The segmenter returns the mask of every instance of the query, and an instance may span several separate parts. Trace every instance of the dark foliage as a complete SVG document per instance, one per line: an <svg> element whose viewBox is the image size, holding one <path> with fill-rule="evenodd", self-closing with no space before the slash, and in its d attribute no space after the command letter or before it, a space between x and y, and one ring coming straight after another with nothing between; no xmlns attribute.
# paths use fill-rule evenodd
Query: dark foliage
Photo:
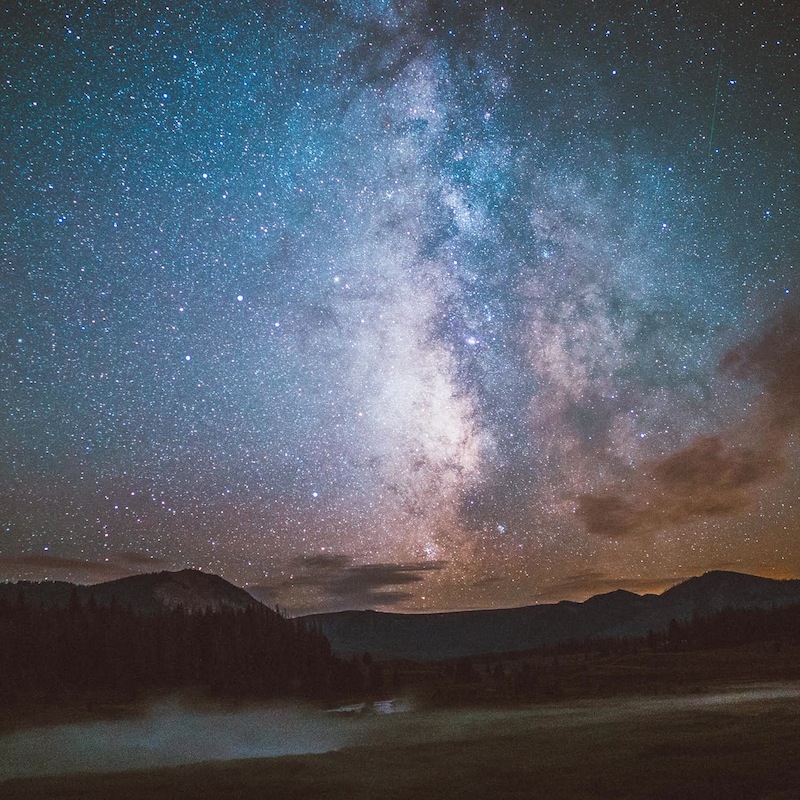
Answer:
<svg viewBox="0 0 800 800"><path fill-rule="evenodd" d="M686 623L671 622L665 636L656 634L649 637L649 644L656 649L671 650L691 650L733 647L770 641L800 643L800 604L779 608L727 609L710 616L697 617Z"/></svg>
<svg viewBox="0 0 800 800"><path fill-rule="evenodd" d="M682 621L673 619L661 629L652 630L642 637L601 637L580 639L535 649L462 658L431 664L427 677L430 702L437 705L507 702L512 703L560 700L569 697L612 696L618 694L686 690L718 680L733 682L755 680L796 680L800 674L796 656L800 647L800 604L768 608L728 609Z"/></svg>
<svg viewBox="0 0 800 800"><path fill-rule="evenodd" d="M62 691L112 690L131 697L144 690L201 686L217 694L266 698L289 695L317 697L360 690L361 672L332 654L329 642L319 631L297 620L288 619L264 606L188 613L181 608L146 614L136 613L117 604L99 605L90 597L85 605L75 591L66 607L36 607L19 598L14 604L0 600L0 690L8 700L23 692L43 692L56 697Z"/></svg>
<svg viewBox="0 0 800 800"><path fill-rule="evenodd" d="M769 608L730 608L708 615L698 615L687 621L671 619L666 629L661 631L649 631L645 637L628 637L588 639L568 642L535 652L554 654L563 653L627 653L645 649L655 652L672 652L727 648L767 642L800 644L800 604Z"/></svg>

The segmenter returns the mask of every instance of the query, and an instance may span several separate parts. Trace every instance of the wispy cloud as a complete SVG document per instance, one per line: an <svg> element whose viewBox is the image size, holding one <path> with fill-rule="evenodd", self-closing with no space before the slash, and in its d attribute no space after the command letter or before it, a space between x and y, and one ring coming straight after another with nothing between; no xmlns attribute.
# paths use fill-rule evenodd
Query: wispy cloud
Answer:
<svg viewBox="0 0 800 800"><path fill-rule="evenodd" d="M89 583L109 580L158 569L166 565L163 560L142 553L127 551L113 556L106 560L97 560L63 557L46 553L33 553L13 555L0 555L0 571L14 579L28 579L35 580L52 579L67 580L82 583Z"/></svg>
<svg viewBox="0 0 800 800"><path fill-rule="evenodd" d="M338 553L303 557L292 563L296 571L291 578L272 583L259 584L247 587L250 592L264 602L272 602L296 594L318 598L318 604L354 609L392 606L413 598L414 594L404 587L410 587L423 581L426 574L442 570L446 564L442 561L402 563L387 563L355 564L350 557Z"/></svg>
<svg viewBox="0 0 800 800"><path fill-rule="evenodd" d="M576 513L589 533L614 538L637 536L674 524L743 512L754 505L757 489L785 470L787 465L783 453L790 437L800 425L800 311L790 308L773 321L755 341L743 343L726 354L720 367L742 379L756 379L762 384L763 394L757 405L740 426L728 432L696 437L685 447L645 466L642 474L633 487L616 485L601 493L580 495L577 499Z"/></svg>
<svg viewBox="0 0 800 800"><path fill-rule="evenodd" d="M638 594L649 593L659 593L691 576L667 576L637 579L613 577L602 571L585 571L566 576L563 580L550 584L536 594L535 599L541 602L553 602L565 599L582 600L595 595L620 589L624 589Z"/></svg>

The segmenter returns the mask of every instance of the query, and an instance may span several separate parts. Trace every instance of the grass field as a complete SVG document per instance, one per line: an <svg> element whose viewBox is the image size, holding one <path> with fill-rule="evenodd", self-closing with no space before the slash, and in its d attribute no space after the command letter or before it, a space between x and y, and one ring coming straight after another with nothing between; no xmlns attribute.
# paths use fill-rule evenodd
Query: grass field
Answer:
<svg viewBox="0 0 800 800"><path fill-rule="evenodd" d="M108 774L78 774L12 780L0 785L0 796L11 798L220 798L571 798L720 798L800 799L800 683L742 687L713 693L556 703L523 708L429 710L414 713L333 721L354 745L323 754L213 762Z"/></svg>

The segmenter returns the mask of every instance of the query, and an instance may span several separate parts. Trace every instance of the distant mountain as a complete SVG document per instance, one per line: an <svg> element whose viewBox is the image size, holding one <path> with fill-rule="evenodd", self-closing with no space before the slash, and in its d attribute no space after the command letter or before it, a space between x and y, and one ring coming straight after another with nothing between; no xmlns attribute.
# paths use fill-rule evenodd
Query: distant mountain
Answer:
<svg viewBox="0 0 800 800"><path fill-rule="evenodd" d="M109 605L113 602L139 613L153 613L159 610L181 607L190 613L204 610L243 609L263 605L244 590L215 575L195 570L185 569L177 572L166 571L132 576L108 582L87 586L61 582L44 582L38 583L26 581L12 584L0 584L0 598L9 603L16 603L21 593L27 605L38 607L66 607L75 592L83 605L92 597L98 605Z"/></svg>
<svg viewBox="0 0 800 800"><path fill-rule="evenodd" d="M360 691L364 680L358 666L335 657L324 635L261 604L247 593L217 576L191 570L140 575L91 586L81 586L60 582L0 584L0 702L32 694L49 698L64 690L80 693L101 689L131 700L141 692L199 686L216 695L268 698L284 696L322 697Z"/></svg>
<svg viewBox="0 0 800 800"><path fill-rule="evenodd" d="M429 614L405 614L368 611L350 611L304 616L328 638L336 653L345 656L370 652L374 657L440 660L462 656L519 651L590 638L635 637L666 630L671 619L682 621L731 608L771 608L800 603L800 580L776 580L732 572L715 571L684 581L660 595L640 595L620 590L592 597L581 603L568 601L520 608ZM29 607L66 608L75 594L84 606L91 596L98 605L115 604L141 614L180 607L187 611L263 608L262 604L245 591L214 575L188 569L175 572L149 573L88 586L59 582L0 584L0 601L14 605L21 593Z"/></svg>
<svg viewBox="0 0 800 800"><path fill-rule="evenodd" d="M304 618L319 627L339 655L350 655L369 652L375 657L385 659L440 660L468 655L521 651L571 641L596 638L645 636L649 630L664 631L672 619L683 621L731 608L770 608L800 603L800 580L776 580L732 572L714 571L678 584L660 595L639 595L620 590L592 597L582 603L564 601L554 604L509 609L430 614L404 614L369 611L355 611L310 615Z"/></svg>
<svg viewBox="0 0 800 800"><path fill-rule="evenodd" d="M693 615L707 615L729 608L768 608L774 606L778 607L800 602L800 580L778 580L728 571L711 571L699 577L691 578L669 589L660 596L672 609L674 618L687 618Z"/></svg>

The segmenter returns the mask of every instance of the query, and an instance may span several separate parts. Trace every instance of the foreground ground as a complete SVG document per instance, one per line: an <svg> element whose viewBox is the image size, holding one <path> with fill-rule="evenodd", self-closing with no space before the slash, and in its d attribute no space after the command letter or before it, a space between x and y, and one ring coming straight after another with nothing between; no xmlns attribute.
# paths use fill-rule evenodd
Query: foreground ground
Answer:
<svg viewBox="0 0 800 800"><path fill-rule="evenodd" d="M793 683L730 688L714 693L556 703L521 709L470 709L427 711L380 718L338 720L335 725L352 726L352 740L363 744L324 754L229 761L101 775L84 774L8 781L0 786L0 796L12 798L71 798L142 797L195 798L413 798L669 798L765 798L795 800L800 794L800 685Z"/></svg>

